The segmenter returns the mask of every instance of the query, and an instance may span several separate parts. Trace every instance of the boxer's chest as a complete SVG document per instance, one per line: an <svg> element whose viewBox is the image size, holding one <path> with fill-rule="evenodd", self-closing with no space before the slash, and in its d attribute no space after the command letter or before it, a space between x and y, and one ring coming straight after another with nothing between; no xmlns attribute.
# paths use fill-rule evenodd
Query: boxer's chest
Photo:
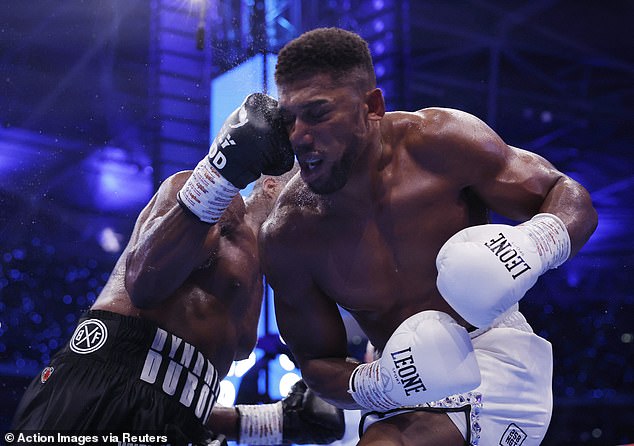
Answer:
<svg viewBox="0 0 634 446"><path fill-rule="evenodd" d="M332 216L324 227L324 235L320 243L322 254L318 258L319 272L318 277L319 285L327 294L343 306L352 310L382 312L414 302L420 302L438 297L435 286L436 274L435 259L438 251L446 239L464 225L468 215L467 205L448 190L439 180L422 176L402 187L393 187L377 201L368 212L352 213L346 216Z"/></svg>

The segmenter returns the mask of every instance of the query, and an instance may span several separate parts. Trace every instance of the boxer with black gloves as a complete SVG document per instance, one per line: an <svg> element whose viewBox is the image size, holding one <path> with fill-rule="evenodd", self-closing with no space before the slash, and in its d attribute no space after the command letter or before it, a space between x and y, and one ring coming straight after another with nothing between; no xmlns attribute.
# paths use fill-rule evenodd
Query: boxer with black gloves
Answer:
<svg viewBox="0 0 634 446"><path fill-rule="evenodd" d="M278 115L277 101L266 95L258 93L248 96L239 108L234 111L226 120L212 144L208 155L202 159L178 194L179 201L202 221L214 224L238 192L263 174L268 175L280 175L290 170L293 165L294 157L284 129Z"/></svg>
<svg viewBox="0 0 634 446"><path fill-rule="evenodd" d="M241 404L232 408L220 407L214 409L209 426L214 432L223 432L229 440L233 440L241 444L258 445L307 444L329 444L344 437L345 428L343 411L336 408L315 395L306 385L303 380L299 380L292 387L288 395L279 402L271 404L247 405Z"/></svg>
<svg viewBox="0 0 634 446"><path fill-rule="evenodd" d="M13 428L20 431L65 431L77 434L118 433L168 435L163 444L208 444L220 382L227 373L233 361L247 357L257 342L257 326L262 301L263 283L256 240L262 223L272 208L282 188L295 171L287 135L280 123L275 100L258 92L247 97L241 106L227 118L209 153L193 171L180 172L166 179L152 199L139 215L128 245L119 259L107 283L91 308L82 318L68 344L53 357L49 365L28 387L15 415ZM319 418L324 411L313 410L318 401L313 398L301 414ZM252 181L256 182L250 195L244 199L236 192ZM283 416L293 416L295 409L282 403ZM321 438L318 419L310 432Z"/></svg>
<svg viewBox="0 0 634 446"><path fill-rule="evenodd" d="M299 364L304 379L315 393L341 408L363 408L361 445L458 445L539 444L548 427L552 410L552 350L549 342L534 333L516 305L539 276L578 252L596 228L597 216L586 190L539 155L507 145L488 125L469 113L443 108L386 112L382 90L378 88L368 44L357 34L338 28L319 28L303 34L279 50L275 75L281 113L302 172L289 183L262 229L260 239L262 265L274 292L279 330ZM373 361L361 365L348 360L346 333L339 306L349 310L376 349ZM489 210L518 222L518 226L489 224Z"/></svg>

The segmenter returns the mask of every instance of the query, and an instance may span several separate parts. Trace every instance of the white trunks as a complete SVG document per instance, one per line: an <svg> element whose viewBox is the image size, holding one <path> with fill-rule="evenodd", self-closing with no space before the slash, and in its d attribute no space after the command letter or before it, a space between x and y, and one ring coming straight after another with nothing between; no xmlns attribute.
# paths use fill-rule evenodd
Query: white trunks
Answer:
<svg viewBox="0 0 634 446"><path fill-rule="evenodd" d="M363 432L373 423L405 412L420 411L445 411L462 433L467 443L474 446L478 445L527 446L540 444L547 430L552 412L552 348L549 342L535 334L516 305L495 321L490 328L476 330L470 334L481 373L481 385L474 391L459 395L454 395L443 400L422 406L394 410L386 413L366 412L362 416L359 431Z"/></svg>

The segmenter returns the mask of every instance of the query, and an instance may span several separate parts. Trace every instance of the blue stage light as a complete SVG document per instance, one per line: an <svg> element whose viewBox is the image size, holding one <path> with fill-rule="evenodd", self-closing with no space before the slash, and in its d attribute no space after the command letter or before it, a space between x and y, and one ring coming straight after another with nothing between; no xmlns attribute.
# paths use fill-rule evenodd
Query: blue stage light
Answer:
<svg viewBox="0 0 634 446"><path fill-rule="evenodd" d="M386 71L385 65L381 63L377 63L375 66L375 72L378 79L382 78L385 75Z"/></svg>
<svg viewBox="0 0 634 446"><path fill-rule="evenodd" d="M385 51L385 44L381 41L376 41L372 46L373 51L372 51L374 56L378 56L382 55Z"/></svg>
<svg viewBox="0 0 634 446"><path fill-rule="evenodd" d="M282 365L284 360L280 361L280 355L277 355L275 359L268 362L268 389L268 396L273 399L279 399L287 395L291 387L301 376L300 372L297 368L293 368L292 371L288 371L286 367Z"/></svg>
<svg viewBox="0 0 634 446"><path fill-rule="evenodd" d="M84 161L82 167L86 183L84 188L78 188L76 196L72 198L80 204L95 206L98 210L110 211L122 211L142 208L152 196L154 187L152 179L152 173L145 169L146 164L150 160L134 158L128 151L121 148L108 146L95 153Z"/></svg>
<svg viewBox="0 0 634 446"><path fill-rule="evenodd" d="M262 55L258 54L232 69L213 79L211 83L211 112L210 141L214 138L226 118L242 101L249 94L255 92L265 92L273 97L277 97L277 91L273 77L277 56L273 54ZM266 63L266 78L264 71Z"/></svg>

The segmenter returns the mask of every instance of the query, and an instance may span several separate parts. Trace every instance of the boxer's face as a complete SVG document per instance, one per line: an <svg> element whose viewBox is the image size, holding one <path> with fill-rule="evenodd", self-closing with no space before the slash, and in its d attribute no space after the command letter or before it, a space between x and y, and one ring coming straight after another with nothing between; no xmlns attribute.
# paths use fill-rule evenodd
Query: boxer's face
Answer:
<svg viewBox="0 0 634 446"><path fill-rule="evenodd" d="M317 194L327 194L335 192L344 187L351 173L354 163L365 145L368 132L367 115L363 95L352 81L346 83L334 82L329 74L317 74L309 78L278 87L280 108L289 133L290 140L300 165L302 180Z"/></svg>

